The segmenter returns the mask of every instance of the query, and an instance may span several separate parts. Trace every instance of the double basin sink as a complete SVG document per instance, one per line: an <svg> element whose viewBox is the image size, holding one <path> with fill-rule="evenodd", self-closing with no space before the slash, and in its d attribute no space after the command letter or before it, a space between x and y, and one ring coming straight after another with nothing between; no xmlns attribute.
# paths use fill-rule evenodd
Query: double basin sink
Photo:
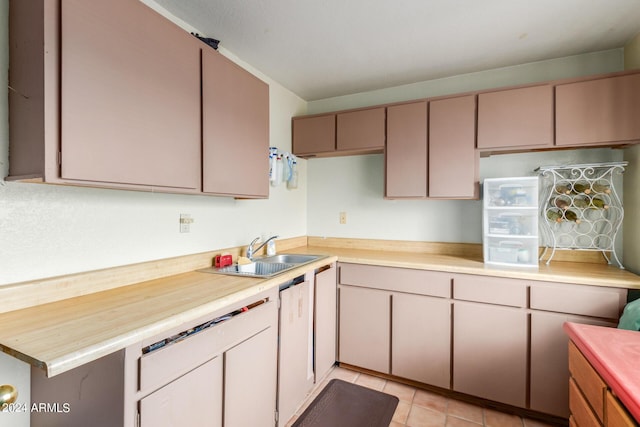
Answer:
<svg viewBox="0 0 640 427"><path fill-rule="evenodd" d="M291 269L307 264L324 257L324 255L294 254L279 254L271 256L267 256L254 259L252 263L241 265L236 264L221 268L216 268L212 267L204 269L198 270L202 272L231 275L236 275L248 277L269 278L285 272Z"/></svg>

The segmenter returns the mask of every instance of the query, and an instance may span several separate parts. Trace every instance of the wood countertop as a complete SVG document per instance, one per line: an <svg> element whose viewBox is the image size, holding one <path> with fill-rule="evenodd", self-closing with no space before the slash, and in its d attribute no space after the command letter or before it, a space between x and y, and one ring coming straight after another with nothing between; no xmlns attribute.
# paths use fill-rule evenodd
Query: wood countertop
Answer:
<svg viewBox="0 0 640 427"><path fill-rule="evenodd" d="M599 374L636 420L640 420L640 366L637 362L640 358L640 332L573 323L565 323L564 328L568 335Z"/></svg>
<svg viewBox="0 0 640 427"><path fill-rule="evenodd" d="M167 260L169 270L162 270L160 261L133 266L116 267L112 269L26 283L0 288L0 298L13 307L0 315L0 350L45 370L48 376L53 376L207 315L276 286L307 271L337 261L490 276L532 280L640 289L640 277L616 267L600 264L568 262L555 262L548 266L541 264L539 269L499 269L486 267L476 253L447 255L417 251L388 250L339 247L317 244L317 238L312 245L291 245L283 252L327 255L322 259L269 279L260 279L204 273L192 270L210 265L211 253L199 254L182 259ZM153 279L124 283L132 275L136 277L151 277ZM50 294L58 298L43 302L42 294ZM175 273L176 268L184 268L183 272ZM172 273L158 276L163 271Z"/></svg>
<svg viewBox="0 0 640 427"><path fill-rule="evenodd" d="M221 275L194 271L132 285L44 304L0 314L0 350L44 370L49 378L54 376L179 326L188 323L288 281L307 271L335 262L337 258L329 256L268 279Z"/></svg>
<svg viewBox="0 0 640 427"><path fill-rule="evenodd" d="M439 271L454 273L469 274L529 280L615 287L630 289L640 289L640 276L611 265L576 262L554 262L549 265L540 264L538 268L508 268L486 267L482 259L453 255L445 255L409 252L327 247L321 246L306 246L291 251L299 253L328 254L337 256L339 261L344 262Z"/></svg>

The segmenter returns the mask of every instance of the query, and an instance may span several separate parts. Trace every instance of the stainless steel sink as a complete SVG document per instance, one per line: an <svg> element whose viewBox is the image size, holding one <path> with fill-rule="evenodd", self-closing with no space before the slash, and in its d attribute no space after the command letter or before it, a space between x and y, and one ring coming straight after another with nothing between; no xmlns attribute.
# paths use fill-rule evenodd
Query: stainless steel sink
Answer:
<svg viewBox="0 0 640 427"><path fill-rule="evenodd" d="M257 262L270 263L284 263L300 265L313 261L323 257L320 255L294 254L277 254L277 255L262 257L256 259Z"/></svg>
<svg viewBox="0 0 640 427"><path fill-rule="evenodd" d="M220 274L235 275L250 277L267 278L272 277L291 269L311 262L324 257L324 255L290 254L278 254L278 255L256 258L253 263L249 264L241 265L236 264L221 268L217 268L211 267L197 270L201 272Z"/></svg>

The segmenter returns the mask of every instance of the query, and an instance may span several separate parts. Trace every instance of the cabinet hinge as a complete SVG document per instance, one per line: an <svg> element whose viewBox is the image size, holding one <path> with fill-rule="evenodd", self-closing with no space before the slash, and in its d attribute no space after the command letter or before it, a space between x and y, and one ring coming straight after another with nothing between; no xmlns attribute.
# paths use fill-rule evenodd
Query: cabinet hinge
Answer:
<svg viewBox="0 0 640 427"><path fill-rule="evenodd" d="M274 413L274 417L276 425L278 424L279 418L279 414L277 410L275 410Z"/></svg>
<svg viewBox="0 0 640 427"><path fill-rule="evenodd" d="M58 166L61 166L61 160L62 154L61 156L61 151L58 151L57 156L57 160Z"/></svg>
<svg viewBox="0 0 640 427"><path fill-rule="evenodd" d="M135 416L135 427L140 427L140 413L137 409L136 411Z"/></svg>

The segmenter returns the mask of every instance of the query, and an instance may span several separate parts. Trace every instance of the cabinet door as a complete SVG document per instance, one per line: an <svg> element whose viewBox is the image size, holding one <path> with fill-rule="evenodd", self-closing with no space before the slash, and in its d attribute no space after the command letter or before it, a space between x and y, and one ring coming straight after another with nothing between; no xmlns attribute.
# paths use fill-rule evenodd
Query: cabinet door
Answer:
<svg viewBox="0 0 640 427"><path fill-rule="evenodd" d="M339 361L348 364L384 373L390 373L390 292L353 287L341 286L339 290Z"/></svg>
<svg viewBox="0 0 640 427"><path fill-rule="evenodd" d="M385 174L385 196L390 198L413 197L427 197L427 102L422 102L387 107L387 140L385 154L386 169Z"/></svg>
<svg viewBox="0 0 640 427"><path fill-rule="evenodd" d="M61 4L61 177L68 179L182 188L200 190L200 168L201 156L199 47L196 39L140 2L133 0L116 0L108 2L89 2L81 0L65 0Z"/></svg>
<svg viewBox="0 0 640 427"><path fill-rule="evenodd" d="M315 277L315 302L314 319L315 378L316 382L320 381L334 365L336 361L337 302L336 273L336 269L333 265L331 268L319 273Z"/></svg>
<svg viewBox="0 0 640 427"><path fill-rule="evenodd" d="M640 139L640 79L640 74L628 75L573 83L556 86L556 146L589 144L636 140Z"/></svg>
<svg viewBox="0 0 640 427"><path fill-rule="evenodd" d="M553 88L549 85L505 90L480 94L478 98L478 133L477 148L482 149L494 148L499 149L511 149L521 147L551 147L553 143Z"/></svg>
<svg viewBox="0 0 640 427"><path fill-rule="evenodd" d="M273 427L275 419L277 380L277 328L270 327L227 351L224 355L225 382L224 387L224 426L232 426ZM190 424L180 424L185 426Z"/></svg>
<svg viewBox="0 0 640 427"><path fill-rule="evenodd" d="M568 338L562 327L563 323L568 321L578 323L584 323L605 326L616 326L593 318L555 313L535 312L531 313L531 348L530 409L566 418L569 416L569 401L567 384L569 380L568 357Z"/></svg>
<svg viewBox="0 0 640 427"><path fill-rule="evenodd" d="M203 192L244 197L268 197L269 191L268 171L269 125L269 86L211 48L204 47L202 52L203 154Z"/></svg>
<svg viewBox="0 0 640 427"><path fill-rule="evenodd" d="M428 171L429 175L428 186L428 196L432 198L478 198L478 159L475 148L476 122L476 102L475 95L445 99L430 102L429 113Z"/></svg>
<svg viewBox="0 0 640 427"><path fill-rule="evenodd" d="M391 374L409 379L444 388L450 388L451 323L451 304L449 300L408 294L392 294L392 342L391 346L392 360Z"/></svg>
<svg viewBox="0 0 640 427"><path fill-rule="evenodd" d="M222 427L222 404L223 400L222 387L223 382L222 363L222 357L217 357L213 359L144 398L140 402L140 427L179 427L183 426L204 427Z"/></svg>
<svg viewBox="0 0 640 427"><path fill-rule="evenodd" d="M313 385L313 374L311 364L311 349L309 344L311 338L309 282L304 282L280 292L279 374L278 391L278 401L279 425L284 425L295 412Z"/></svg>
<svg viewBox="0 0 640 427"><path fill-rule="evenodd" d="M522 309L475 303L454 302L453 323L454 350L453 365L453 390L520 407L525 407L526 401L528 326L527 313Z"/></svg>
<svg viewBox="0 0 640 427"><path fill-rule="evenodd" d="M293 135L292 139L293 153L300 156L311 155L334 152L336 147L336 114L329 114L320 116L294 118L292 121L292 131Z"/></svg>
<svg viewBox="0 0 640 427"><path fill-rule="evenodd" d="M385 107L363 110L337 114L337 128L336 146L338 151L361 150L383 150L385 141Z"/></svg>

